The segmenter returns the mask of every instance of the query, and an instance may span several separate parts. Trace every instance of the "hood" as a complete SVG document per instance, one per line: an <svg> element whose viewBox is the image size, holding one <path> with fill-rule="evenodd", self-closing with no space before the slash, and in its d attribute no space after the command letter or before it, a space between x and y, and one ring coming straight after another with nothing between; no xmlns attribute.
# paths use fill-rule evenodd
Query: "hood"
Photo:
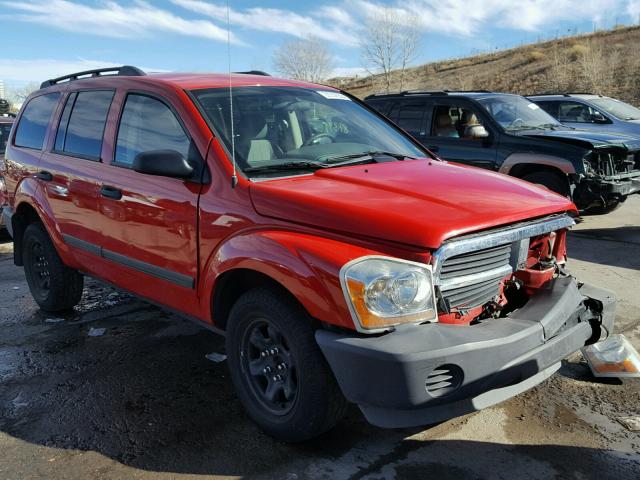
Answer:
<svg viewBox="0 0 640 480"><path fill-rule="evenodd" d="M612 133L605 133L593 131L561 129L559 130L548 130L528 131L524 134L531 137L542 138L552 141L567 143L588 148L619 147L623 147L629 150L636 150L640 149L640 139L628 135Z"/></svg>
<svg viewBox="0 0 640 480"><path fill-rule="evenodd" d="M311 175L257 182L251 185L251 197L257 212L265 216L334 231L432 249L438 248L446 238L555 213L576 210L571 201L544 188L503 175L476 168L439 161L407 160L408 161L334 168L318 171Z"/></svg>

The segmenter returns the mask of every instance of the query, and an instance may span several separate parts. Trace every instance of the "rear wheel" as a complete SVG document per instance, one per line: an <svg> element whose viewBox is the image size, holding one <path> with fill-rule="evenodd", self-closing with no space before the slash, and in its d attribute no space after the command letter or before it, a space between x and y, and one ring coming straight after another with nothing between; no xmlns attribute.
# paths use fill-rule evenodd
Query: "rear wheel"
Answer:
<svg viewBox="0 0 640 480"><path fill-rule="evenodd" d="M561 195L568 197L569 195L569 186L566 178L559 174L548 171L537 171L523 176L522 179L531 183L543 186Z"/></svg>
<svg viewBox="0 0 640 480"><path fill-rule="evenodd" d="M64 265L46 231L41 223L33 223L26 228L23 238L23 261L26 279L33 298L42 310L50 312L56 312L70 309L79 302L83 291L84 278L79 272Z"/></svg>
<svg viewBox="0 0 640 480"><path fill-rule="evenodd" d="M314 331L307 313L293 301L276 291L259 287L244 294L233 307L230 315L226 343L230 374L240 400L252 419L270 435L280 440L292 442L303 441L319 435L333 427L345 415L347 404L315 340Z"/></svg>

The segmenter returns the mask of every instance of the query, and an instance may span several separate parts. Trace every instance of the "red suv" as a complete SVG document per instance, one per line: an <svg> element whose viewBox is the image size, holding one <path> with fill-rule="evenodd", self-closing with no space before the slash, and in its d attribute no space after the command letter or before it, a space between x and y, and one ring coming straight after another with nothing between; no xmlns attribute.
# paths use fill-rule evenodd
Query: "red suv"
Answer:
<svg viewBox="0 0 640 480"><path fill-rule="evenodd" d="M131 66L112 70L96 70L48 81L24 103L7 149L5 173L10 207L3 212L14 241L14 263L23 265L33 297L45 312L72 308L81 299L84 275L97 277L142 298L207 324L225 335L228 365L240 400L254 420L271 435L291 442L311 438L331 428L342 416L348 401L357 403L370 423L390 427L430 424L494 404L538 384L559 368L561 358L605 337L612 331L615 301L609 292L576 281L565 272L566 233L577 211L569 199L517 179L439 160L392 124L353 97L334 88L252 74L146 74Z"/></svg>

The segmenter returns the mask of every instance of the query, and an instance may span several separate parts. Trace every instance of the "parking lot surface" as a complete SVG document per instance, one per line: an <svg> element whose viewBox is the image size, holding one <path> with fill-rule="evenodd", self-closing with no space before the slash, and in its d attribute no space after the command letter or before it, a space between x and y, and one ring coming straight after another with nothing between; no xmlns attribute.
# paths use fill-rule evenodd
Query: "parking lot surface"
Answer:
<svg viewBox="0 0 640 480"><path fill-rule="evenodd" d="M425 479L562 478L637 479L640 475L640 434L622 426L621 417L640 416L640 381L636 379L595 381L579 354L566 361L559 373L538 387L498 406L428 428L405 430L383 430L368 425L355 407L338 427L318 440L299 445L285 445L266 436L246 417L233 391L225 362L218 363L204 357L211 353L224 353L224 340L196 325L90 279L82 303L74 312L60 316L43 315L36 307L28 291L22 269L13 266L8 238L0 241L0 479L105 479L268 478L288 480L310 478L343 479ZM637 194L611 215L586 217L573 229L569 241L570 269L580 280L614 290L618 298L617 327L640 350L640 198Z"/></svg>

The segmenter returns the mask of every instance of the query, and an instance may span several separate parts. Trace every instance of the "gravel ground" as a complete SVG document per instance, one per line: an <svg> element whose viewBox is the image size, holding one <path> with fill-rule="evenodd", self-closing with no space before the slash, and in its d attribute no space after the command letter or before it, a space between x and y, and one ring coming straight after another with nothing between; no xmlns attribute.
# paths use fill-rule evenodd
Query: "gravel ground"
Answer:
<svg viewBox="0 0 640 480"><path fill-rule="evenodd" d="M80 308L60 318L39 313L29 294L22 270L12 265L10 243L0 241L0 479L184 479L188 478L361 479L506 479L591 478L640 479L640 433L630 431L619 422L619 417L640 416L640 380L595 381L579 354L566 361L559 373L538 387L500 405L426 429L384 430L369 426L355 407L334 431L310 443L292 446L273 441L258 430L243 412L232 389L225 364L205 359L209 353L225 353L222 339L196 325L90 280ZM639 195L608 216L587 216L573 231L569 242L571 270L582 280L614 289L619 299L617 327L640 350L640 205Z"/></svg>

